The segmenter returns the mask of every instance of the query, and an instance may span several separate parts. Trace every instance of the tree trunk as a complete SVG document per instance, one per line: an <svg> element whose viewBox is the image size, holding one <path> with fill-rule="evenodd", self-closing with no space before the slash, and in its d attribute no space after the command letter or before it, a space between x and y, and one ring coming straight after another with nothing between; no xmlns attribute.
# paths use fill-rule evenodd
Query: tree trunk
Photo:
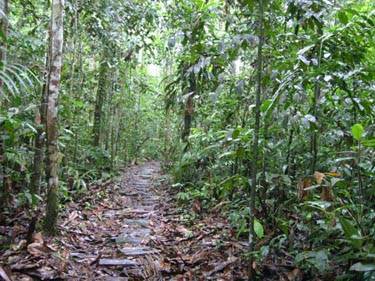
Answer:
<svg viewBox="0 0 375 281"><path fill-rule="evenodd" d="M40 186L42 173L44 154L44 149L45 137L44 130L42 126L46 118L42 117L44 114L41 109L37 114L36 119L38 119L36 122L37 128L37 132L34 147L33 171L30 186L30 190L31 194L35 194L40 195ZM45 90L45 86L43 86L43 97L45 96L44 94Z"/></svg>
<svg viewBox="0 0 375 281"><path fill-rule="evenodd" d="M46 171L48 183L48 187L46 211L46 215L44 223L44 231L48 234L52 234L56 233L56 224L58 213L58 178L59 154L57 140L58 142L58 126L57 122L58 112L58 101L61 75L63 43L63 24L64 0L52 0L51 19L51 31L50 35L51 49L48 76L47 90L46 121L47 151L47 167Z"/></svg>
<svg viewBox="0 0 375 281"><path fill-rule="evenodd" d="M102 118L102 114L106 91L107 73L107 65L105 61L105 56L104 54L100 65L100 66L97 92L95 106L94 118L93 135L93 145L97 147L98 146L100 145L101 129Z"/></svg>
<svg viewBox="0 0 375 281"><path fill-rule="evenodd" d="M1 134L0 139L0 189L1 187L0 194L0 198L1 202L3 202L1 207L7 207L10 193L9 184L10 179L8 174L7 176L5 149L5 142L3 136L3 125L4 124L0 123ZM1 68L3 69L6 64L7 56L7 45L8 21L8 7L9 5L8 0L0 0L0 8L3 14L2 14L0 22L0 29L4 36L3 41L1 44L0 52ZM3 81L0 79L0 90L2 90L3 85Z"/></svg>
<svg viewBox="0 0 375 281"><path fill-rule="evenodd" d="M249 248L250 252L254 252L255 242L255 234L254 227L255 215L254 217L255 209L255 202L257 181L258 163L259 153L258 149L259 143L260 119L260 110L262 91L263 67L263 57L264 29L264 13L263 0L259 0L258 17L258 31L259 41L258 45L257 66L257 87L255 109L255 126L254 130L253 151L253 162L251 174L250 199L249 205L250 209L249 244ZM249 280L253 278L254 274L252 266L252 259L250 262L249 276Z"/></svg>
<svg viewBox="0 0 375 281"><path fill-rule="evenodd" d="M193 116L194 108L194 96L196 93L196 83L195 79L194 74L191 73L189 77L189 91L185 106L184 115L184 125L182 135L182 141L186 144L185 151L187 150L188 144L188 140L190 133L192 125Z"/></svg>
<svg viewBox="0 0 375 281"><path fill-rule="evenodd" d="M8 20L9 8L9 1L7 0L0 0L0 9L2 13L0 23L1 27L1 31L3 34L3 42L1 45L2 48L0 50L1 61L4 65L7 59L7 42L8 28L8 24L9 18Z"/></svg>
<svg viewBox="0 0 375 281"><path fill-rule="evenodd" d="M316 81L314 87L314 91L312 103L312 113L316 120L316 124L317 128L314 128L311 137L311 152L312 156L311 167L311 175L312 173L313 175L316 170L317 163L318 159L319 141L319 134L318 136L320 124L319 123L319 115L318 104L320 97L321 93L320 82L318 77L317 76ZM321 64L322 52L322 45L323 43L320 38L318 47L318 51L317 58L318 63L317 68L319 69ZM318 33L319 37L323 35L323 31L322 28L319 28Z"/></svg>
<svg viewBox="0 0 375 281"><path fill-rule="evenodd" d="M42 90L41 103L39 109L37 113L35 122L37 126L37 132L34 147L33 172L30 185L30 190L31 194L40 194L40 186L43 168L45 148L45 131L43 125L45 124L46 120L47 93L48 76L45 74ZM46 70L49 66L49 62L51 50L51 44L49 39L48 41L48 46L45 58L45 62Z"/></svg>

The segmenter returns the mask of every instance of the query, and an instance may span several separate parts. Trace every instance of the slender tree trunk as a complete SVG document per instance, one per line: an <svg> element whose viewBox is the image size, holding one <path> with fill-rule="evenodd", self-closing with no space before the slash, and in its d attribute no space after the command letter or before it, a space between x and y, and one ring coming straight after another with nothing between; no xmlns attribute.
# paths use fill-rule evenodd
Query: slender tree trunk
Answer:
<svg viewBox="0 0 375 281"><path fill-rule="evenodd" d="M7 0L0 0L0 9L2 13L0 17L1 18L0 23L1 27L0 27L3 34L3 42L1 45L0 53L1 61L4 65L7 60L7 42L8 28L8 24L9 18L8 20L9 8L9 1Z"/></svg>
<svg viewBox="0 0 375 281"><path fill-rule="evenodd" d="M45 132L43 126L45 123L46 118L45 117L45 110L46 88L45 82L42 88L42 100L41 105L36 117L37 132L34 147L33 171L30 186L30 190L31 194L40 194L40 187L43 167L45 144Z"/></svg>
<svg viewBox="0 0 375 281"><path fill-rule="evenodd" d="M78 149L79 137L80 133L79 132L79 122L77 118L80 109L76 109L74 113L74 120L73 122L74 126L77 122L77 129L75 129L74 140L73 159L73 163L77 163L77 157ZM79 68L77 78L78 85L78 89L82 90L83 86L83 74L82 76L83 70L82 47L82 43L80 39L79 44L79 49L78 56ZM79 27L79 35L81 34L81 30ZM79 20L77 15L77 21Z"/></svg>
<svg viewBox="0 0 375 281"><path fill-rule="evenodd" d="M116 165L115 161L116 151L116 139L118 127L119 114L118 110L117 105L113 105L112 114L112 123L110 135L111 141L110 140L111 160L111 168L114 169Z"/></svg>
<svg viewBox="0 0 375 281"><path fill-rule="evenodd" d="M189 79L189 91L185 106L184 115L184 125L182 135L182 140L186 145L185 150L187 150L188 142L188 140L190 133L192 125L193 116L194 110L194 96L196 93L196 83L195 79L194 74L190 74Z"/></svg>
<svg viewBox="0 0 375 281"><path fill-rule="evenodd" d="M263 55L264 33L264 11L263 0L258 0L258 34L259 38L257 60L257 87L255 109L255 125L254 129L253 152L253 167L251 173L250 201L249 204L250 209L249 244L249 248L250 252L253 252L255 248L255 233L254 229L255 213L255 204L257 181L258 163L259 153L258 149L259 143L260 119L260 110L262 91L263 69ZM254 276L252 265L252 258L250 264L249 275L249 279L252 279Z"/></svg>
<svg viewBox="0 0 375 281"><path fill-rule="evenodd" d="M116 70L114 74L114 77L112 77L110 85L110 92L109 97L107 100L107 104L105 112L106 112L105 117L104 123L105 135L105 149L108 151L112 151L111 141L113 140L112 135L114 129L115 123L115 117L116 104L114 104L113 98L116 92L116 85L118 81L118 71Z"/></svg>
<svg viewBox="0 0 375 281"><path fill-rule="evenodd" d="M320 83L318 78L316 78L316 80L315 84L312 105L312 113L316 120L316 124L317 128L313 130L311 137L311 152L312 156L311 169L311 173L312 175L316 171L316 167L318 159L319 142L318 138L319 138L319 117L318 103L320 98L321 92ZM323 42L320 40L317 57L318 64L317 67L319 69L321 64L322 50L323 45L322 47ZM323 35L323 32L321 28L319 28L318 33L319 37Z"/></svg>
<svg viewBox="0 0 375 281"><path fill-rule="evenodd" d="M41 93L41 103L39 109L37 113L35 122L37 126L37 132L34 147L33 172L30 185L30 192L33 194L40 194L40 188L41 180L43 169L45 149L45 133L44 126L46 122L47 93L47 88L48 78L49 74L47 73L50 63L49 61L51 52L51 36L49 36L48 45L46 52L45 59L45 63L44 80Z"/></svg>
<svg viewBox="0 0 375 281"><path fill-rule="evenodd" d="M100 66L97 92L95 106L94 118L93 135L93 145L95 146L100 146L101 128L102 118L103 108L105 97L106 92L107 76L107 65L105 61L105 52L103 52L103 57Z"/></svg>
<svg viewBox="0 0 375 281"><path fill-rule="evenodd" d="M5 153L5 142L3 136L3 125L1 122L0 125L1 132L0 139L0 189L1 187L0 194L0 198L1 202L3 202L1 207L6 207L8 204L10 192L9 184L10 180L8 173L7 175L6 162L7 164ZM1 68L4 69L7 59L7 44L8 22L9 3L8 0L0 0L0 8L2 13L0 23L0 29L4 36L3 41L1 44L0 52ZM0 80L0 92L3 93L3 82L4 81Z"/></svg>
<svg viewBox="0 0 375 281"><path fill-rule="evenodd" d="M44 231L48 234L56 234L56 225L58 214L58 180L59 154L57 140L58 142L58 125L57 121L58 113L58 101L61 75L63 44L63 24L64 0L52 0L51 19L51 50L48 76L47 93L46 124L47 148L47 161L48 165L46 171L48 182L48 187L46 211L46 215L44 223Z"/></svg>

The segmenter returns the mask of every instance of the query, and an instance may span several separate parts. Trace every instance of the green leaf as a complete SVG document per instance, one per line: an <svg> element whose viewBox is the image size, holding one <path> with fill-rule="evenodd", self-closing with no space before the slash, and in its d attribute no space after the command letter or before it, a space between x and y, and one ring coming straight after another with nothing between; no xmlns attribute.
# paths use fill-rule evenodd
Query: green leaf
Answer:
<svg viewBox="0 0 375 281"><path fill-rule="evenodd" d="M348 21L348 17L345 12L341 11L337 14L339 21L343 24L347 24L349 20Z"/></svg>
<svg viewBox="0 0 375 281"><path fill-rule="evenodd" d="M295 262L302 265L303 263L304 265L307 263L313 265L319 272L323 272L327 270L328 268L329 263L329 259L326 251L322 250L318 251L310 251L298 253L295 258Z"/></svg>
<svg viewBox="0 0 375 281"><path fill-rule="evenodd" d="M367 147L375 147L375 139L368 139L366 140L362 140L362 144Z"/></svg>
<svg viewBox="0 0 375 281"><path fill-rule="evenodd" d="M363 242L362 238L361 240L361 235L358 229L355 228L350 221L345 218L341 217L339 219L341 225L344 232L345 237L354 247L359 248L360 248Z"/></svg>
<svg viewBox="0 0 375 281"><path fill-rule="evenodd" d="M260 109L262 113L263 112L266 112L270 107L272 103L272 100L271 99L267 99L265 100L264 100L262 104Z"/></svg>
<svg viewBox="0 0 375 281"><path fill-rule="evenodd" d="M254 221L254 228L255 234L256 234L258 238L263 238L264 236L264 229L261 223L256 219Z"/></svg>
<svg viewBox="0 0 375 281"><path fill-rule="evenodd" d="M364 131L364 129L362 125L357 123L358 124L353 125L351 129L352 130L352 134L355 140L356 139L358 142L361 139Z"/></svg>
<svg viewBox="0 0 375 281"><path fill-rule="evenodd" d="M357 230L353 227L349 220L346 219L342 217L339 218L339 219L343 229L345 236L349 239L354 235L358 234L357 233Z"/></svg>
<svg viewBox="0 0 375 281"><path fill-rule="evenodd" d="M362 272L375 271L375 264L364 264L360 262L353 264L350 268L350 270L355 271Z"/></svg>

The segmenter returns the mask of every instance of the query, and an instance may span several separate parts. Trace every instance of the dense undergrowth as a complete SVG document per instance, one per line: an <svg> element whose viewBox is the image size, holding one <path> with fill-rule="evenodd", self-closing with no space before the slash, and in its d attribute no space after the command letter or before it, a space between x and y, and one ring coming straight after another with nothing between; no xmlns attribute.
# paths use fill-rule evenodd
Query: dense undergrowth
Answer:
<svg viewBox="0 0 375 281"><path fill-rule="evenodd" d="M120 1L66 1L65 6L58 0L46 3L16 0L1 6L0 122L1 206L0 224L14 224L13 216L26 211L31 220L37 216L37 229L41 228L45 204L55 217L65 203L85 192L93 181L104 181L116 175L121 168L144 159L159 159L172 176L179 201L192 209L184 215L193 222L196 214L219 210L227 217L239 239L249 240L249 248L244 253L258 277L267 276L279 281L276 267L297 268L305 280L375 280L375 274L375 113L375 9L372 1L285 0L269 1L262 0ZM60 23L64 36L62 43L49 31L51 22ZM57 94L50 77L60 69ZM50 64L60 55L63 62L61 69ZM48 117L50 112L58 114L58 120ZM56 196L46 197L52 189ZM12 241L6 241L4 248L9 247Z"/></svg>
<svg viewBox="0 0 375 281"><path fill-rule="evenodd" d="M192 35L178 39L179 33L175 35L182 49L176 56L179 76L166 85L166 108L184 115L183 129L192 130L171 155L171 168L180 201L195 210L199 207L208 212L217 205L224 212L240 238L248 238L251 215L255 216L253 225L257 240L253 252L259 265L281 267L279 258L302 271L304 280L371 280L375 278L374 177L374 13L372 4L368 2L346 3L336 9L319 1L289 1L283 6L277 1L266 4L262 80L257 82L259 58L254 50L258 40L259 17L255 17L257 6L227 4L226 10L218 12L210 5L187 4L174 6L180 14L195 19L187 23L184 16L177 17L176 30L192 30ZM254 161L254 139L257 114L255 99L258 90L257 83L261 83L260 124L257 161ZM257 176L255 207L251 210L251 177L255 169ZM225 29L212 31L222 18L227 19ZM261 276L265 276L267 268L260 266L256 271ZM182 111L175 111L175 104L182 104ZM192 124L187 123L189 113L194 117ZM181 88L183 95L178 94Z"/></svg>

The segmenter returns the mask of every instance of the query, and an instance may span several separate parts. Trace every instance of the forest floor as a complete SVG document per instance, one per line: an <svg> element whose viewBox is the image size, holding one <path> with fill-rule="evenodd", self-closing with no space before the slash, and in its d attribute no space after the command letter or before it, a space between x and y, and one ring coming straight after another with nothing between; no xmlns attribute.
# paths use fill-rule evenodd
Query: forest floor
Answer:
<svg viewBox="0 0 375 281"><path fill-rule="evenodd" d="M66 205L59 220L59 232L56 238L48 238L39 233L34 234L30 245L25 240L28 227L27 215L21 212L16 216L12 216L12 220L8 219L6 225L0 226L0 234L8 236L10 248L5 251L0 249L0 278L12 280L102 280L111 281L134 280L245 280L246 272L246 265L242 256L246 243L237 240L226 219L220 215L220 204L208 213L201 213L199 204L192 210L184 210L178 207L167 176L162 174L159 162L150 162L126 168L118 180L92 186L76 200ZM194 220L183 219L186 214L194 214Z"/></svg>

